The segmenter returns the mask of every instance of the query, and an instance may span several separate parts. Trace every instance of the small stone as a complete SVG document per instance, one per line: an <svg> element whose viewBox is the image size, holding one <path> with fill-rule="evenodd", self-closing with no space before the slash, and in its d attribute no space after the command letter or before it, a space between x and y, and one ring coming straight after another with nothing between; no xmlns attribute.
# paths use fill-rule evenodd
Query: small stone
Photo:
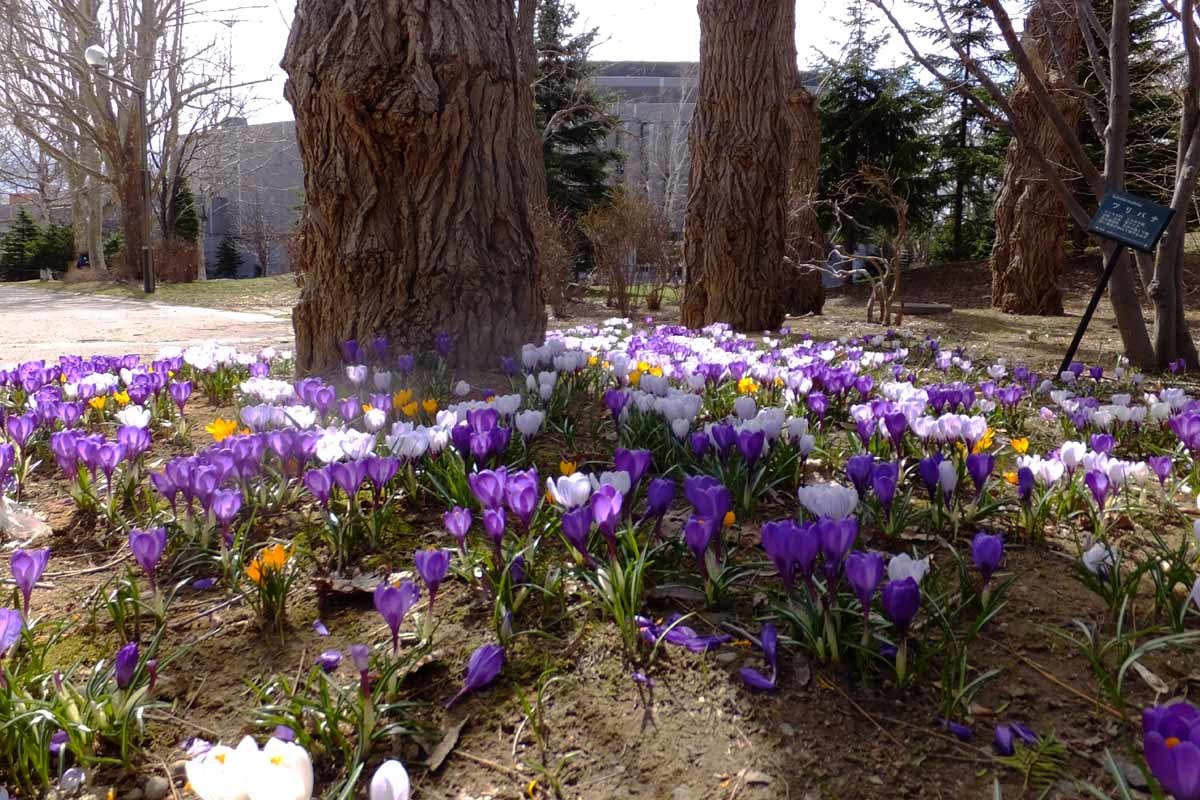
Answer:
<svg viewBox="0 0 1200 800"><path fill-rule="evenodd" d="M178 780L183 780L186 776L186 760L179 760L172 762L169 766L169 770L173 779Z"/></svg>
<svg viewBox="0 0 1200 800"><path fill-rule="evenodd" d="M769 785L772 781L771 776L763 772L756 770L749 770L744 775L744 780L747 785Z"/></svg>
<svg viewBox="0 0 1200 800"><path fill-rule="evenodd" d="M153 775L146 780L143 788L145 800L163 800L167 795L170 789L170 782L164 777L160 775Z"/></svg>
<svg viewBox="0 0 1200 800"><path fill-rule="evenodd" d="M779 725L780 734L790 737L796 734L795 728L788 723L784 722Z"/></svg>
<svg viewBox="0 0 1200 800"><path fill-rule="evenodd" d="M144 794L141 788L137 788L135 787L122 795L121 800L143 800Z"/></svg>
<svg viewBox="0 0 1200 800"><path fill-rule="evenodd" d="M1123 777L1128 785L1133 789L1143 791L1149 790L1149 786L1144 774L1139 768L1130 762L1118 759L1117 764Z"/></svg>
<svg viewBox="0 0 1200 800"><path fill-rule="evenodd" d="M693 796L689 788L683 786L679 786L674 789L671 796L673 800L692 800Z"/></svg>
<svg viewBox="0 0 1200 800"><path fill-rule="evenodd" d="M739 658L739 654L734 652L720 652L713 658L717 663L726 664L730 663Z"/></svg>

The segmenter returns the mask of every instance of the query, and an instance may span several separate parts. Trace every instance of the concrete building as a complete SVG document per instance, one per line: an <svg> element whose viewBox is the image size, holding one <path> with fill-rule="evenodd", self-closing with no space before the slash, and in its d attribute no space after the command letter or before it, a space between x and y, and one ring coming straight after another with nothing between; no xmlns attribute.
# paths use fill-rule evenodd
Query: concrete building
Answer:
<svg viewBox="0 0 1200 800"><path fill-rule="evenodd" d="M220 242L228 236L236 242L242 255L241 276L289 272L288 240L298 221L303 203L303 171L296 141L294 121L249 125L242 118L231 118L206 135L210 138L200 150L198 167L190 181L201 212L202 231L206 264L213 265Z"/></svg>

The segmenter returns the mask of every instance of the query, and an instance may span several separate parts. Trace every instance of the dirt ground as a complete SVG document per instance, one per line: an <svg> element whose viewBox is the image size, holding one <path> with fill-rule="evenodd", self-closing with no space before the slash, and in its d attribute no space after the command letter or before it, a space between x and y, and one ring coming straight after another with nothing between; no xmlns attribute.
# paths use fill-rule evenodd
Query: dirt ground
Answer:
<svg viewBox="0 0 1200 800"><path fill-rule="evenodd" d="M436 773L421 767L427 754L410 742L386 753L407 761L418 799L548 798L556 780L564 797L701 799L989 798L997 776L1007 798L1037 796L1014 770L998 768L989 748L995 722L1019 720L1043 734L1053 733L1068 746L1067 774L1106 785L1101 762L1106 748L1128 763L1139 707L1156 699L1149 687L1133 678L1124 715L1102 704L1084 656L1046 631L1105 617L1103 605L1069 576L1068 543L1077 533L1063 520L1061 548L1031 548L1011 540L1007 571L1016 578L1007 606L971 654L975 671L1002 670L980 693L972 722L977 740L965 743L945 733L936 723L936 688L928 681L905 692L854 683L838 671L788 655L781 664L780 693L752 694L735 677L740 665L760 666L758 654L734 645L704 656L669 647L650 671L651 687L637 683L623 667L612 625L580 611L546 637L518 636L500 682L445 713L441 704L456 691L467 654L490 636L490 612L459 581L448 582L438 600L449 612L412 699L427 704L421 714L443 731L465 720L459 741ZM186 593L174 610L167 646L194 645L162 674L159 697L174 704L151 718L152 741L141 777L101 774L97 783L116 782L119 798L183 757L178 744L191 735L230 741L253 729L248 711L256 704L246 681L307 670L320 651L381 638L384 630L368 596L321 599L310 582L299 582L288 610L293 629L281 643L259 634L247 609L227 605L216 594ZM216 312L188 316L171 307L131 307L111 298L41 298L46 292L0 289L0 361L70 352L144 352L210 335L242 345L288 342L287 322ZM1068 316L1050 319L1000 316L988 309L987 271L974 265L905 275L908 300L952 303L953 314L905 320L906 329L1042 368L1058 363L1099 268L1079 262L1068 272ZM36 596L37 613L79 619L70 657L108 658L120 643L103 619L92 625L89 609L121 564L121 538L74 511L50 465L41 465L29 498L54 528L48 590ZM865 331L865 290L853 288L832 295L823 316L791 321L792 328L828 338ZM417 507L373 565L381 567L408 565L415 548L445 541L435 508ZM548 751L541 753L518 702L518 690L530 695L545 672L563 676L545 704ZM1120 345L1109 309L1102 305L1080 358L1111 365ZM696 628L753 618L759 603L752 580L726 610L700 616ZM1200 685L1195 665L1170 655L1147 663L1181 694ZM263 523L258 536L303 534L316 516L299 512ZM613 315L601 306L580 305L563 325ZM758 544L758 520L747 520L734 530L748 550ZM204 423L224 411L195 405L193 421L199 446ZM695 608L661 597L651 609L656 615ZM311 624L319 617L332 635L319 638ZM1174 515L1164 525L1185 532L1182 518ZM1050 796L1079 796L1062 783ZM159 444L154 456L169 456L174 446ZM553 473L555 461L547 457L542 473ZM318 772L318 785L332 777L328 769Z"/></svg>

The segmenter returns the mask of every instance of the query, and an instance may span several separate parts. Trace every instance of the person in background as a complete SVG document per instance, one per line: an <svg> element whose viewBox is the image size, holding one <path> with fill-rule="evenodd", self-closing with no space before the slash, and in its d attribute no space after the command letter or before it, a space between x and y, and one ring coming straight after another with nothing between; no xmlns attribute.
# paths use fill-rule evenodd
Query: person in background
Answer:
<svg viewBox="0 0 1200 800"><path fill-rule="evenodd" d="M77 269L85 269L90 268L90 262L88 252L83 252L78 257L75 265Z"/></svg>

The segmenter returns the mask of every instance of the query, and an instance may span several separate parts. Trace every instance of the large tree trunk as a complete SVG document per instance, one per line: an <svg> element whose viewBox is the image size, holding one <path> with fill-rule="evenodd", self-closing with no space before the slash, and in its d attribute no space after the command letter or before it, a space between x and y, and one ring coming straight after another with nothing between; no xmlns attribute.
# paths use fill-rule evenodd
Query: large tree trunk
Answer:
<svg viewBox="0 0 1200 800"><path fill-rule="evenodd" d="M142 280L143 266L142 247L149 244L144 238L143 214L151 211L144 206L143 183L137 155L130 155L125 162L131 167L118 175L114 187L121 212L122 231L124 240L121 252L123 270L113 277L133 282Z"/></svg>
<svg viewBox="0 0 1200 800"><path fill-rule="evenodd" d="M438 332L452 334L454 362L495 367L499 356L515 353L524 342L539 341L545 329L545 311L538 282L528 206L528 90L519 62L520 47L512 0L300 0L282 65L289 75L284 94L295 110L297 137L305 170L306 207L297 269L303 273L303 290L293 315L298 370L308 372L328 369L339 363L339 342L383 333L408 348L429 348Z"/></svg>
<svg viewBox="0 0 1200 800"><path fill-rule="evenodd" d="M794 0L699 0L698 8L701 26L699 99L690 134L691 188L685 227L686 295L682 310L683 324L696 327L720 321L745 331L778 328L784 319L782 283L791 131L788 108L795 77Z"/></svg>
<svg viewBox="0 0 1200 800"><path fill-rule="evenodd" d="M1015 139L1009 145L1004 181L995 206L995 242L991 258L993 307L1008 313L1039 315L1062 315L1062 294L1059 281L1066 257L1065 242L1069 219L1028 148L1035 147L1053 164L1070 163L1070 154L1047 114L1042 111L1031 87L1023 79L1018 82L1011 98L1012 109L1029 131L1034 142L1022 144ZM1036 0L1027 17L1022 45L1069 123L1077 124L1083 105L1068 93L1062 78L1053 66L1056 47L1064 59L1076 60L1083 45L1072 0Z"/></svg>
<svg viewBox="0 0 1200 800"><path fill-rule="evenodd" d="M820 161L821 132L818 99L802 85L798 71L794 78L797 85L789 101L792 125L791 160L788 206L787 261L785 276L785 310L790 314L822 313L824 300L824 291L820 266L824 262L825 236L818 218L818 192Z"/></svg>

